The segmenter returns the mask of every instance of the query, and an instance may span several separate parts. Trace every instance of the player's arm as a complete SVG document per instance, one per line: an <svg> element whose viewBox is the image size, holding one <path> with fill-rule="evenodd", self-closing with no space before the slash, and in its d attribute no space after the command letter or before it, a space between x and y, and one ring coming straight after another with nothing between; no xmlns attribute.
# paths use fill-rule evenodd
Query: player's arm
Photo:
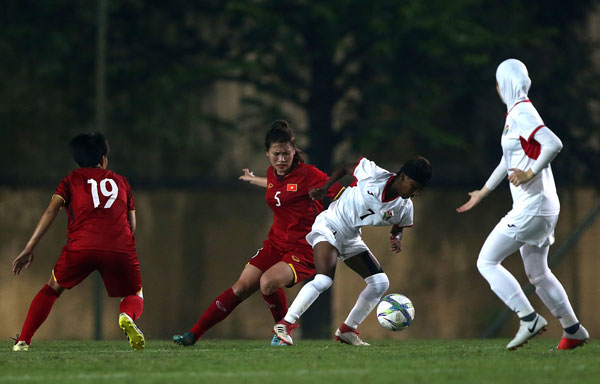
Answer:
<svg viewBox="0 0 600 384"><path fill-rule="evenodd" d="M479 190L473 191L468 193L470 199L464 204L455 210L459 213L466 212L474 207L478 204L497 187L500 183L506 176L507 172L506 163L503 156L501 160L496 168L483 187Z"/></svg>
<svg viewBox="0 0 600 384"><path fill-rule="evenodd" d="M253 174L253 172L248 169L243 169L244 174L238 178L240 179L238 180L246 181L252 184L265 188L267 188L267 178L265 177L258 177Z"/></svg>
<svg viewBox="0 0 600 384"><path fill-rule="evenodd" d="M403 232L403 227L401 227L397 225L393 225L389 235L390 243L390 251L397 253L401 252L402 248L401 244Z"/></svg>
<svg viewBox="0 0 600 384"><path fill-rule="evenodd" d="M131 210L133 211L128 211L127 216L129 223L130 228L132 233L134 233L136 229L136 224L137 226L135 211Z"/></svg>
<svg viewBox="0 0 600 384"><path fill-rule="evenodd" d="M53 195L51 201L37 224L31 237L22 251L13 262L13 274L18 275L22 269L28 269L34 258L34 250L53 222L64 203L63 198L58 195Z"/></svg>
<svg viewBox="0 0 600 384"><path fill-rule="evenodd" d="M550 163L562 149L563 145L560 139L547 127L543 127L534 134L533 138L538 142L539 142L541 147L539 156L533 164L527 171L515 168L508 169L512 172L508 177L509 182L516 186L529 182L532 179L542 170L547 167Z"/></svg>
<svg viewBox="0 0 600 384"><path fill-rule="evenodd" d="M356 167L358 163L350 163L339 169L333 172L329 178L321 187L313 189L309 191L309 196L314 200L320 200L324 198L329 190L336 182L342 178L347 175L353 175Z"/></svg>

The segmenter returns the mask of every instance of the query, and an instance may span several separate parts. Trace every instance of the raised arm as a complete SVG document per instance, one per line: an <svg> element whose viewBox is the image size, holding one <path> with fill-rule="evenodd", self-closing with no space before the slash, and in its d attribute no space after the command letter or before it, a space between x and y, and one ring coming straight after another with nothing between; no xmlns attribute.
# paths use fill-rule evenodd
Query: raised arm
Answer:
<svg viewBox="0 0 600 384"><path fill-rule="evenodd" d="M15 259L12 266L13 274L18 275L22 269L28 269L34 258L34 250L53 222L64 203L64 200L59 195L53 195L49 204L36 226L32 235L23 251Z"/></svg>
<svg viewBox="0 0 600 384"><path fill-rule="evenodd" d="M244 174L243 175L239 177L239 180L245 181L258 186L265 188L267 188L267 178L265 177L258 177L253 174L253 172L248 169L243 169Z"/></svg>
<svg viewBox="0 0 600 384"><path fill-rule="evenodd" d="M309 196L314 200L321 200L326 196L327 192L332 186L336 182L342 178L347 175L353 175L354 171L356 167L357 163L350 163L339 169L333 172L329 178L321 187L313 189L309 191Z"/></svg>
<svg viewBox="0 0 600 384"><path fill-rule="evenodd" d="M468 193L470 199L464 204L455 210L459 213L466 212L474 207L478 204L497 187L502 180L506 177L507 171L506 164L503 156L498 165L484 185L480 190L476 190Z"/></svg>

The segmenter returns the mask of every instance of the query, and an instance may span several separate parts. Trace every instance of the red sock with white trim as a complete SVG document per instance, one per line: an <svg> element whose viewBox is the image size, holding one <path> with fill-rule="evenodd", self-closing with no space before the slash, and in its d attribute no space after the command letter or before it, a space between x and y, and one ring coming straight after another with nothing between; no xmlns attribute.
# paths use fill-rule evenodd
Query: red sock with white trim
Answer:
<svg viewBox="0 0 600 384"><path fill-rule="evenodd" d="M232 288L229 288L223 292L213 301L190 331L197 339L201 338L206 331L216 324L224 319L236 308L238 304L242 302L234 293Z"/></svg>
<svg viewBox="0 0 600 384"><path fill-rule="evenodd" d="M287 303L287 299L284 291L280 288L274 293L268 296L263 294L263 299L267 304L272 314L273 318L276 323L283 319L288 310Z"/></svg>
<svg viewBox="0 0 600 384"><path fill-rule="evenodd" d="M136 295L130 295L125 297L121 300L120 307L120 312L127 314L135 322L141 315L143 311L143 300L140 296Z"/></svg>
<svg viewBox="0 0 600 384"><path fill-rule="evenodd" d="M20 335L17 341L24 341L29 345L34 334L47 318L52 308L54 303L60 294L46 284L37 294L34 298L31 304L24 324Z"/></svg>

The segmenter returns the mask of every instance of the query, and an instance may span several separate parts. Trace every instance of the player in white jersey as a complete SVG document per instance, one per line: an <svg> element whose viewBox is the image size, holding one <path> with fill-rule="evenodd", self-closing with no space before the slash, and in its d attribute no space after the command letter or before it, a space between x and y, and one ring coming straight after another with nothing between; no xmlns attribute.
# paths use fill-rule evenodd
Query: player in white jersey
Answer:
<svg viewBox="0 0 600 384"><path fill-rule="evenodd" d="M529 339L546 330L548 322L534 310L516 279L500 264L506 257L519 250L530 282L535 286L537 294L552 314L558 318L564 330L558 349L571 349L584 344L590 338L587 330L579 323L563 287L548 267L547 258L550 245L554 242L554 232L560 209L550 163L562 148L561 141L544 123L527 96L531 83L527 69L523 63L515 59L508 59L500 64L496 73L498 94L508 109L501 139L503 155L500 162L481 190L471 192L469 201L457 209L458 213L467 211L475 206L507 176L513 201L513 208L500 221L487 238L480 252L476 266L498 297L520 317L520 327L515 337L508 343L507 348L513 350L527 343Z"/></svg>
<svg viewBox="0 0 600 384"><path fill-rule="evenodd" d="M298 319L318 297L323 292L332 285L338 258L366 280L366 286L347 318L335 332L336 339L345 344L358 345L369 345L360 339L356 330L377 304L389 287L389 280L375 257L361 238L361 226L392 226L390 237L391 251L401 252L402 228L413 225L413 206L410 198L428 183L432 174L430 162L421 156L405 163L397 174L389 172L365 158L334 172L324 185L308 193L315 200L321 199L330 186L345 175L353 175L356 180L342 195L317 217L306 239L313 248L316 273L314 279L302 288L288 310L284 319L275 325L274 332L286 344L294 344L290 334Z"/></svg>

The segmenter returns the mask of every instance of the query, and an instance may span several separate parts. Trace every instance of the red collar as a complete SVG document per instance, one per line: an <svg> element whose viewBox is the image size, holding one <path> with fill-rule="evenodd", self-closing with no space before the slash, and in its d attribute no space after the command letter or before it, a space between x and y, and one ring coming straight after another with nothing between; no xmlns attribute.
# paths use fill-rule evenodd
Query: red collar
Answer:
<svg viewBox="0 0 600 384"><path fill-rule="evenodd" d="M391 185L397 176L398 175L394 175L390 177L384 188L382 195L382 202L389 202L394 200L398 198L400 196L395 196L397 197L393 199L389 199L386 197L386 193L389 186L391 186Z"/></svg>

